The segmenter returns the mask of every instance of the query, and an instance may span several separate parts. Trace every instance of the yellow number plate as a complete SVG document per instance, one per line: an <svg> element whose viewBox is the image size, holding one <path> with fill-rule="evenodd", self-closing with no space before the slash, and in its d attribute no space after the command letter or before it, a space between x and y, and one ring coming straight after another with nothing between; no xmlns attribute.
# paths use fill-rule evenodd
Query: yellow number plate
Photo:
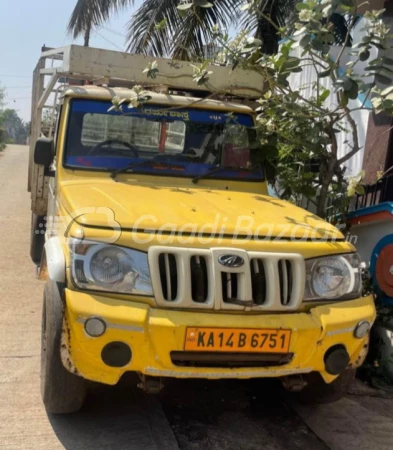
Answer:
<svg viewBox="0 0 393 450"><path fill-rule="evenodd" d="M208 328L187 328L185 343L185 351L192 351L233 352L242 352L246 353L250 352L261 353L288 353L290 344L291 334L291 330L255 329Z"/></svg>

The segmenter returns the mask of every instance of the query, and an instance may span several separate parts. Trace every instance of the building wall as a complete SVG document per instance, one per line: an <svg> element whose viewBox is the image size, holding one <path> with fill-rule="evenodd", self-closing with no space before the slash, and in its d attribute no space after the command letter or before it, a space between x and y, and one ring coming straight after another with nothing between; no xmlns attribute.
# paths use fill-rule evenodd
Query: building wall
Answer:
<svg viewBox="0 0 393 450"><path fill-rule="evenodd" d="M392 118L383 114L378 114L371 113L369 119L368 128L363 161L363 168L366 174L365 181L367 184L376 181L378 171L384 171L393 164L391 148L391 128L393 124Z"/></svg>

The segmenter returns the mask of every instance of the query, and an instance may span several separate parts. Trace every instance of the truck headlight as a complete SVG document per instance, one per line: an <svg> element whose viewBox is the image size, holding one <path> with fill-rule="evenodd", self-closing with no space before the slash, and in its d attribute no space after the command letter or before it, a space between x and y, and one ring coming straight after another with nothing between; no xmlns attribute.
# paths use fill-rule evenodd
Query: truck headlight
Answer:
<svg viewBox="0 0 393 450"><path fill-rule="evenodd" d="M348 299L360 297L362 285L360 269L360 260L357 253L323 257L306 260L306 278L305 301L329 299Z"/></svg>
<svg viewBox="0 0 393 450"><path fill-rule="evenodd" d="M71 254L71 269L73 281L79 289L85 289L119 293L129 293L140 295L152 296L153 292L151 282L147 254L142 252L114 245L90 241L80 240L71 238L69 243Z"/></svg>

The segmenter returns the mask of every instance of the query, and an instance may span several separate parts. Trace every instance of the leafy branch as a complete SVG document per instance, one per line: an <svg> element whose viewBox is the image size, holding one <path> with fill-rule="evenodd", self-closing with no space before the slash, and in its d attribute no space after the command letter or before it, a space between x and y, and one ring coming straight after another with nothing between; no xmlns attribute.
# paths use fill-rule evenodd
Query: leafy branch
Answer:
<svg viewBox="0 0 393 450"><path fill-rule="evenodd" d="M222 63L231 64L233 68L239 67L260 72L264 75L266 93L260 98L257 110L257 124L262 156L275 166L280 195L299 204L306 199L316 203L316 213L325 218L328 203L338 204L341 210L333 209L336 213L347 208L351 197L360 189L360 180L364 176L346 177L343 165L361 150L356 120L353 115L357 111L370 109L368 101L370 97L374 112L393 113L393 88L380 89L375 83L390 84L393 72L393 60L388 57L390 32L381 19L384 10L366 12L364 34L361 41L349 48L357 21L358 4L353 0L308 0L297 4L292 20L284 27L279 27L265 11L261 1L251 0L242 9L262 18L272 25L281 36L282 40L278 53L273 55L262 54L262 42L250 36L250 30L242 30L233 40L216 26L211 29L218 45L223 50L217 59ZM333 18L338 15L344 16L348 27L342 47L334 58L330 55L335 40ZM314 77L301 86L293 82L296 75L313 66ZM339 157L337 133L346 133L346 153ZM356 69L361 63L365 66L366 81L362 72ZM357 101L359 94L364 94L365 98L360 105ZM345 66L343 62L348 53L351 59ZM371 56L378 51L377 59Z"/></svg>

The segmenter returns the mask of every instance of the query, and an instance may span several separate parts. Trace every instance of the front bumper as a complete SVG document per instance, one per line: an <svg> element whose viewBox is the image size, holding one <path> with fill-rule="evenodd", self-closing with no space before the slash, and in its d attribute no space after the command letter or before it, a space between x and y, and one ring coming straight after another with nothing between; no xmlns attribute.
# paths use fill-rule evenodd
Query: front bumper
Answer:
<svg viewBox="0 0 393 450"><path fill-rule="evenodd" d="M254 315L210 313L156 309L144 304L112 299L102 296L66 290L65 294L66 302L62 344L62 360L67 369L87 379L111 385L116 384L125 372L134 371L153 376L184 378L204 378L208 379L280 377L288 375L319 372L327 383L336 379L325 371L324 356L327 350L335 345L344 345L350 357L350 365L356 367L361 364L365 354L368 338L358 339L354 337L354 329L360 321L374 322L376 313L372 296L359 299L322 306L316 306L307 313ZM289 351L295 355L289 363L279 366L251 368L230 368L180 367L172 363L170 354L174 351L183 351L184 347L186 327L207 327L265 329L292 329L292 336ZM109 367L102 361L101 354L103 347L107 344L114 341L127 343L132 349L132 360L127 366L119 368ZM86 319L93 316L103 318L107 324L107 331L100 338L92 338L85 332L84 325Z"/></svg>

